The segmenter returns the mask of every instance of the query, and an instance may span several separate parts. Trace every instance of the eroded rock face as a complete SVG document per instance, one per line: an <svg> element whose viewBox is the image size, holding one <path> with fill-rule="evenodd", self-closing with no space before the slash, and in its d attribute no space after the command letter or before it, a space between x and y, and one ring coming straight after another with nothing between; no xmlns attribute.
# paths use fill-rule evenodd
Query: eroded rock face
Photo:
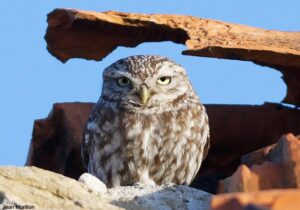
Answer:
<svg viewBox="0 0 300 210"><path fill-rule="evenodd" d="M73 179L48 171L34 167L0 167L0 208L3 209L5 204L6 208L17 209L41 209L90 209L105 210L109 209L114 210L118 210L122 208L109 204L107 200L97 192L89 190L85 185Z"/></svg>
<svg viewBox="0 0 300 210"><path fill-rule="evenodd" d="M192 184L192 187L215 193L218 185L219 180L232 175L239 165L241 157L246 154L253 151L271 144L276 143L281 135L288 132L300 133L300 114L297 110L280 106L275 104L267 104L263 106L214 105L208 105L206 106L209 117L211 130L211 148L198 174ZM76 179L86 171L83 166L80 155L80 148L83 128L86 121L93 106L91 103L64 103L54 105L50 115L46 119L36 121L32 139L31 146L27 161L27 165L32 165L57 172Z"/></svg>
<svg viewBox="0 0 300 210"><path fill-rule="evenodd" d="M292 134L289 134L282 136L278 143L248 154L241 158L243 163L248 165L241 165L233 175L220 182L219 187L219 193L230 192L248 192L278 188L300 188L300 140Z"/></svg>
<svg viewBox="0 0 300 210"><path fill-rule="evenodd" d="M286 32L271 30L267 30L246 26L188 16L177 15L141 14L114 12L102 12L83 11L71 9L56 9L48 15L48 27L46 35L47 47L50 53L59 59L64 62L71 58L80 58L100 60L106 56L119 46L134 47L144 42L172 41L176 43L185 44L188 49L182 52L185 55L201 56L219 58L253 61L255 63L268 66L281 71L288 88L287 95L284 102L300 106L300 32Z"/></svg>

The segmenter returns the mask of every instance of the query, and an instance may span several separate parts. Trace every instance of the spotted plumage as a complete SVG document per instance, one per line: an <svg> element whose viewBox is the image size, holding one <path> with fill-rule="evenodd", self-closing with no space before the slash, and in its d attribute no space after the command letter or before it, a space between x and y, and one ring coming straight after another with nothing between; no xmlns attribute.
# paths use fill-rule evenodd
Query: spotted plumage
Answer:
<svg viewBox="0 0 300 210"><path fill-rule="evenodd" d="M204 107L200 102L190 83L183 67L165 57L148 55L141 55L121 59L105 69L103 73L103 85L101 97L95 106L86 124L82 145L82 156L89 173L95 175L110 187L125 185L130 185L136 182L154 185L158 185L170 183L181 184L190 184L198 171L203 160L209 148L209 128L207 115Z"/></svg>

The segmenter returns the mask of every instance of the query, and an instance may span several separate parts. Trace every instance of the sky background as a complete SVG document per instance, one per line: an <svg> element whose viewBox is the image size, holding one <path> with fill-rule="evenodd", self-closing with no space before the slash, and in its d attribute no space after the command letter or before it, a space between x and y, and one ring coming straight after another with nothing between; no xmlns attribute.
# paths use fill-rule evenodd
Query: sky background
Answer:
<svg viewBox="0 0 300 210"><path fill-rule="evenodd" d="M250 62L246 62L187 56L182 56L180 51L185 50L185 46L169 42L151 43L142 44L135 48L128 48L120 47L100 62L77 59L72 59L64 64L48 53L44 37L47 26L47 14L56 8L73 8L87 10L101 11L114 10L126 12L183 14L270 29L289 31L300 31L300 1L265 1L257 0L247 1L229 0L225 1L215 0L208 1L192 0L179 1L169 0L111 0L107 1L95 0L67 0L30 0L26 1L9 0L0 2L1 13L0 18L0 92L1 96L0 119L0 165L13 165L22 166L25 162L31 137L34 119L46 118L54 103L61 102L96 102L100 95L102 82L101 81L102 69L121 58L136 54L159 54L169 57L186 68L195 89L200 96L202 102L206 104L261 104L265 102L280 102L286 94L286 87L281 78L281 73L266 67L258 66Z"/></svg>

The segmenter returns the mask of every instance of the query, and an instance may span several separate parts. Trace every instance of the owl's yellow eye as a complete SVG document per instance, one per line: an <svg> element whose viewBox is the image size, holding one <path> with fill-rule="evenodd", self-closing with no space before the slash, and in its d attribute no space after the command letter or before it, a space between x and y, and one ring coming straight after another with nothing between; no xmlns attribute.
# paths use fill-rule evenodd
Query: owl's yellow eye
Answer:
<svg viewBox="0 0 300 210"><path fill-rule="evenodd" d="M123 87L130 85L131 81L129 79L125 77L120 77L122 78L118 78L117 81L118 86Z"/></svg>
<svg viewBox="0 0 300 210"><path fill-rule="evenodd" d="M171 77L167 76L162 76L164 77L159 77L161 78L157 79L157 83L161 85L166 85L170 84L171 80Z"/></svg>

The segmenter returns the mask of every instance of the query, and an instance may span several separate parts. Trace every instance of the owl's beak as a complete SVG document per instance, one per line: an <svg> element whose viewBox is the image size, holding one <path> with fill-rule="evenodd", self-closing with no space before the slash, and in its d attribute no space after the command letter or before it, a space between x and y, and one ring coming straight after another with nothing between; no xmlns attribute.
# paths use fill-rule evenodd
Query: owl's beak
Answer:
<svg viewBox="0 0 300 210"><path fill-rule="evenodd" d="M140 98L143 104L146 104L149 98L150 94L149 93L149 89L145 86L147 85L141 85L140 90L140 94L139 92Z"/></svg>

